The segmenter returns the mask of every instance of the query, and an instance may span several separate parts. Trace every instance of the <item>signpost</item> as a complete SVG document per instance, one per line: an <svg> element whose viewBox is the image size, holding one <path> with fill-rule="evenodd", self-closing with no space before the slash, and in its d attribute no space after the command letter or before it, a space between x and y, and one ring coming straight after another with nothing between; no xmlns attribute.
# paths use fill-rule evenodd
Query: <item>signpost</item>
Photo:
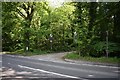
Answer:
<svg viewBox="0 0 120 80"><path fill-rule="evenodd" d="M78 33L74 32L74 43L78 42L77 41L77 34Z"/></svg>
<svg viewBox="0 0 120 80"><path fill-rule="evenodd" d="M26 51L28 51L28 47L26 47Z"/></svg>
<svg viewBox="0 0 120 80"><path fill-rule="evenodd" d="M106 31L106 54L107 58L109 53L108 52L108 31Z"/></svg>
<svg viewBox="0 0 120 80"><path fill-rule="evenodd" d="M53 36L51 33L49 39L50 41L51 49L52 51L52 48Z"/></svg>

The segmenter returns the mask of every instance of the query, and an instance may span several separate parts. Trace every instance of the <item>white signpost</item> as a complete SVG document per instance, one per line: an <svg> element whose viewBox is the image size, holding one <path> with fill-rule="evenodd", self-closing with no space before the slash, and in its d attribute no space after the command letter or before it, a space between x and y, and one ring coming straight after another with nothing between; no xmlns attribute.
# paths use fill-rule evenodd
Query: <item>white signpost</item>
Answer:
<svg viewBox="0 0 120 80"><path fill-rule="evenodd" d="M74 41L76 44L77 40L77 34L78 33L74 32Z"/></svg>
<svg viewBox="0 0 120 80"><path fill-rule="evenodd" d="M53 36L54 35L50 34L50 38L49 38L51 46L51 51L52 49L52 48Z"/></svg>
<svg viewBox="0 0 120 80"><path fill-rule="evenodd" d="M28 47L26 47L26 51L28 51Z"/></svg>

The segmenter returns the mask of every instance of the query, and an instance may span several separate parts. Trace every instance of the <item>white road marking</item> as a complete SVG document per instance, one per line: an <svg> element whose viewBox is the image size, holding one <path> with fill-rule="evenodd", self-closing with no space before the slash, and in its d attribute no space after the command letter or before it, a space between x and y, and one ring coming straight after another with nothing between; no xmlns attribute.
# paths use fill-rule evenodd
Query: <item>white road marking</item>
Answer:
<svg viewBox="0 0 120 80"><path fill-rule="evenodd" d="M16 74L31 74L31 72L23 71L19 72L16 72Z"/></svg>
<svg viewBox="0 0 120 80"><path fill-rule="evenodd" d="M2 66L2 68L6 68L4 67Z"/></svg>
<svg viewBox="0 0 120 80"><path fill-rule="evenodd" d="M2 62L1 60L0 62Z"/></svg>
<svg viewBox="0 0 120 80"><path fill-rule="evenodd" d="M9 62L8 64L10 64Z"/></svg>
<svg viewBox="0 0 120 80"><path fill-rule="evenodd" d="M23 59L23 56L19 56L17 57L22 57Z"/></svg>
<svg viewBox="0 0 120 80"><path fill-rule="evenodd" d="M120 71L115 71L113 72L119 73Z"/></svg>
<svg viewBox="0 0 120 80"><path fill-rule="evenodd" d="M88 75L89 77L93 77L95 75Z"/></svg>
<svg viewBox="0 0 120 80"><path fill-rule="evenodd" d="M22 79L24 77L20 76L16 76L15 78Z"/></svg>
<svg viewBox="0 0 120 80"><path fill-rule="evenodd" d="M80 79L78 77L66 75L53 72L47 71L41 69L37 69L25 66L19 65L18 64L19 67L24 68L30 69L33 70L42 72L52 74L65 77L72 78Z"/></svg>
<svg viewBox="0 0 120 80"><path fill-rule="evenodd" d="M108 66L102 66L103 65L99 66L104 68Z"/></svg>
<svg viewBox="0 0 120 80"><path fill-rule="evenodd" d="M33 58L27 57L28 59L32 59Z"/></svg>
<svg viewBox="0 0 120 80"><path fill-rule="evenodd" d="M13 55L8 55L6 56L15 57L14 55Z"/></svg>

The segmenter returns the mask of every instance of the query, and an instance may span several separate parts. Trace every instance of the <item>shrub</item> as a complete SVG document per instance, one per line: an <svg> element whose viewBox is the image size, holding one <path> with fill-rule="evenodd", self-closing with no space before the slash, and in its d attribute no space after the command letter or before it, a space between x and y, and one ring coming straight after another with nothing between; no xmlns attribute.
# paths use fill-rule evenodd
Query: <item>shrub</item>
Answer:
<svg viewBox="0 0 120 80"><path fill-rule="evenodd" d="M97 56L95 57L105 56L106 54L106 48L107 46L105 41L101 42L96 42L93 46L93 51L95 51L95 53L91 53L91 56ZM115 57L120 57L120 51L119 47L120 49L120 44L111 42L108 42L108 49L109 55L110 57L114 57L117 56Z"/></svg>

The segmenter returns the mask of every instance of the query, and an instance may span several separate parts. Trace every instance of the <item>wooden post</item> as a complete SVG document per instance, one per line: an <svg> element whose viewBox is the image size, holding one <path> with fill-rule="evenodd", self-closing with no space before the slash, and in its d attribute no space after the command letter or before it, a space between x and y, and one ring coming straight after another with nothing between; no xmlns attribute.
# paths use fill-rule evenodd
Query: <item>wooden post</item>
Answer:
<svg viewBox="0 0 120 80"><path fill-rule="evenodd" d="M108 53L109 55L108 48L108 31L106 31L106 55L108 59Z"/></svg>

